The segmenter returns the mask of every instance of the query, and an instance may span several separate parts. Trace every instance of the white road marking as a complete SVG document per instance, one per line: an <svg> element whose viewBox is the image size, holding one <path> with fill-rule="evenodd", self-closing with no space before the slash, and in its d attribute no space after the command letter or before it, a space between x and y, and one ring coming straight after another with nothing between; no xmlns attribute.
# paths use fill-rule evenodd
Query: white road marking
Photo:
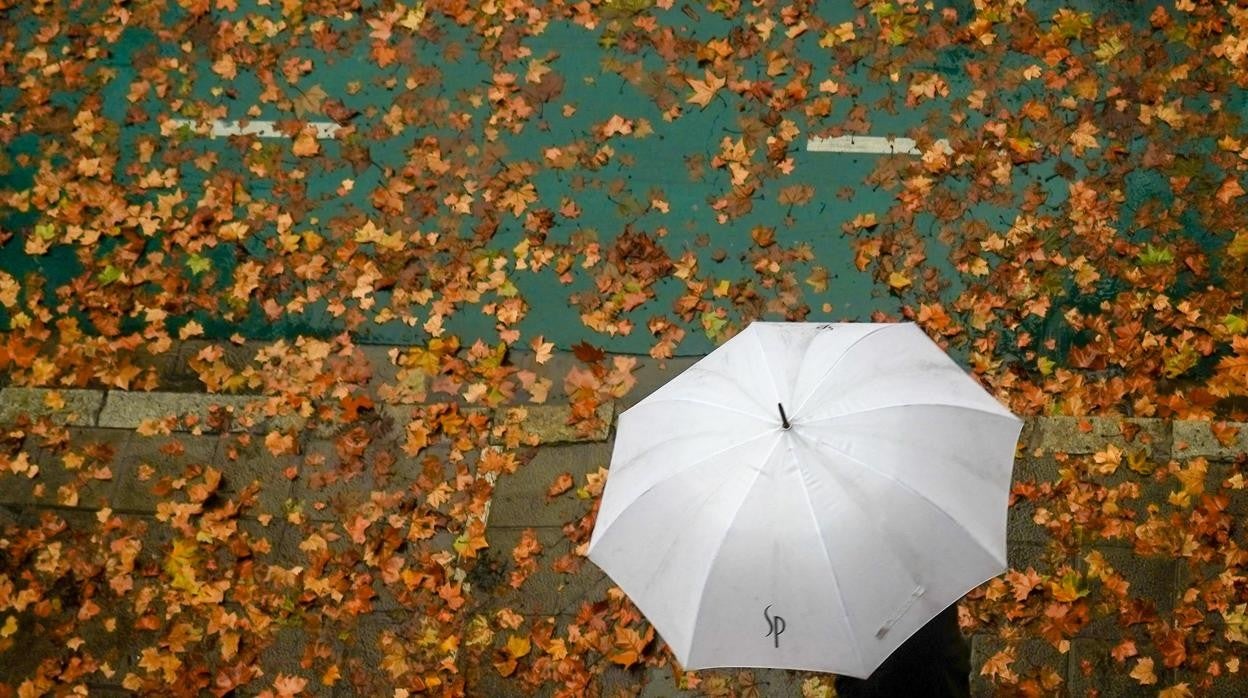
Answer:
<svg viewBox="0 0 1248 698"><path fill-rule="evenodd" d="M916 142L909 138L891 138L876 136L849 135L830 138L810 138L807 142L807 152L837 152L844 153L921 155ZM953 153L947 139L940 139L935 142L938 147L946 153Z"/></svg>
<svg viewBox="0 0 1248 698"><path fill-rule="evenodd" d="M262 138L290 138L276 127L276 121L266 120L225 120L217 119L209 122L210 130L209 135L213 137L224 137L249 134ZM319 139L336 139L336 132L340 126L334 122L306 122L306 126L311 126L315 131L315 137ZM187 126L193 129L198 129L201 122L195 120L178 118L168 120L175 128Z"/></svg>

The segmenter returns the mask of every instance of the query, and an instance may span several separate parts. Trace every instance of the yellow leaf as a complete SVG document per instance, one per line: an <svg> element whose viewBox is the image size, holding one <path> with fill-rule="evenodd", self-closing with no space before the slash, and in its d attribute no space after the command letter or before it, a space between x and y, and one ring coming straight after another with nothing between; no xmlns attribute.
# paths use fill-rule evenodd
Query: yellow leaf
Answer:
<svg viewBox="0 0 1248 698"><path fill-rule="evenodd" d="M62 392L55 390L50 390L45 394L44 401L44 405L54 410L59 410L64 408L66 404Z"/></svg>
<svg viewBox="0 0 1248 698"><path fill-rule="evenodd" d="M518 659L527 655L531 650L531 642L527 636L519 635L511 635L506 644L505 650L510 657L514 659Z"/></svg>
<svg viewBox="0 0 1248 698"><path fill-rule="evenodd" d="M320 147L312 128L306 126L296 137L293 146L293 153L297 156L304 157L313 156L320 152Z"/></svg>
<svg viewBox="0 0 1248 698"><path fill-rule="evenodd" d="M1157 678L1154 669L1154 660L1150 657L1143 657L1138 660L1135 668L1130 672L1130 676L1135 679L1142 685L1151 685L1157 683Z"/></svg>
<svg viewBox="0 0 1248 698"><path fill-rule="evenodd" d="M333 664L323 674L321 678L322 685L333 686L341 677L340 669L337 664Z"/></svg>
<svg viewBox="0 0 1248 698"><path fill-rule="evenodd" d="M18 629L17 617L11 615L7 617L4 627L0 627L0 638L6 638L15 634Z"/></svg>
<svg viewBox="0 0 1248 698"><path fill-rule="evenodd" d="M1238 231L1234 239L1228 244L1226 250L1227 254L1237 259L1241 259L1248 258L1248 231Z"/></svg>
<svg viewBox="0 0 1248 698"><path fill-rule="evenodd" d="M888 282L891 287L899 290L910 286L913 281L903 273L894 271L889 275Z"/></svg>
<svg viewBox="0 0 1248 698"><path fill-rule="evenodd" d="M204 335L204 327L199 323L194 320L190 321L179 330L179 339L186 340L193 337Z"/></svg>

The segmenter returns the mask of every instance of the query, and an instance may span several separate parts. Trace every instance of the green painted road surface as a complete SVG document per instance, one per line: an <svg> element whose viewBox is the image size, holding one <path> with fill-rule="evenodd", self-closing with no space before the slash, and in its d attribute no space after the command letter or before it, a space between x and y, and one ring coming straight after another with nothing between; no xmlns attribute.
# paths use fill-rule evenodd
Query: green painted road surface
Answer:
<svg viewBox="0 0 1248 698"><path fill-rule="evenodd" d="M744 78L784 87L809 65L807 105L823 96L827 113L799 108L776 112L720 89L703 108L688 102L693 80L706 80L707 62L666 55L636 37L635 16L653 16L652 34L669 28L675 40L713 47L716 39L738 39L761 21L762 13L718 11L685 3L609 2L598 8L599 21L551 20L540 33L487 38L430 8L366 2L336 13L316 3L211 2L145 3L131 11L160 18L146 23L187 29L175 35L132 21L99 46L84 86L47 95L53 116L45 132L9 133L0 165L0 190L19 195L34 186L34 159L71 135L80 109L99 109L104 137L118 154L111 174L133 206L182 193L170 216L192 218L210 202L231 195L245 234L230 233L229 222L205 218L199 242L181 242L169 265L198 288L207 283L225 292L244 261L271 259L279 248L277 221L248 214L247 201L270 202L291 217L286 232L317 234L335 248L334 225L357 229L370 221L383 230L471 239L483 260L506 259L514 294L528 301L520 336L543 336L564 348L585 339L610 351L644 353L655 343L646 322L671 312L687 287L669 268L654 284L652 297L621 315L633 324L628 335L587 327L581 313L597 303L593 275L576 264L563 280L548 266L535 272L515 268L531 215L552 215L545 244L576 248L599 242L604 259L623 234L644 234L674 261L692 253L700 273L747 284L760 299L745 310L706 291L725 318L868 320L875 311L898 317L906 298L858 267L845 224L867 213L885 214L895 193L869 181L880 162L915 156L809 151L808 139L851 133L932 141L946 135L951 113L972 92L965 66L979 57L963 45L949 45L891 77L871 56L847 66L829 46L829 32L848 23L861 35L879 30L882 2L860 11L848 3L822 3L817 11L828 31L807 31L787 40L780 22L757 54L743 59ZM82 273L79 246L103 261L133 232L106 227L93 245L62 244L64 232L37 211L0 208L0 226L17 235L0 246L0 267L18 277L37 270L50 298ZM321 299L271 321L255 301L230 319L211 309L189 309L172 327L193 316L216 338L237 332L258 339L342 331L343 321ZM746 209L724 217L714 204L734 189L733 170L714 163L730 143L746 145L761 162L777 120L790 122L794 133L775 155L788 175L759 177ZM298 158L291 135L212 137L210 121L328 122L326 104L353 132L336 138L316 138L319 154ZM428 308L417 308L417 323L371 321L392 304L402 282L366 292L365 322L353 330L358 341L406 344L429 339ZM82 51L81 36L41 36L44 20L25 4L0 10L15 55ZM942 271L935 299L949 302L963 290L937 221L920 213L927 265ZM1017 193L1034 184L1047 190L1046 208L1061 210L1068 186L1050 159L1017 167L1011 185ZM444 327L466 339L498 340L495 318L479 310L501 296L490 295L451 314ZM687 330L676 354L703 354L719 340L716 317L706 311L677 322ZM439 167L452 160L482 187L502 178L520 199L488 201ZM780 274L759 274L752 267L764 252L751 233L773 227L777 250L788 250ZM948 89L908 108L904 98L916 70L942 77ZM984 203L969 207L963 216L1006 231L1018 212ZM1128 193L1127 208L1167 192L1161 178L1143 174ZM1119 3L1082 4L1139 26L1147 22L1147 9ZM23 109L17 78L0 80L0 115ZM1026 83L1000 99L1014 107L1036 97L1038 88ZM924 7L935 17L946 8L973 17L972 2L951 2ZM80 23L117 19L93 5L76 11ZM528 113L507 121L508 98L526 94ZM276 75L262 76L247 60L267 51ZM385 247L373 241L372 253L383 273L394 276ZM1044 21L1069 3L1028 3ZM95 278L113 284L124 270L109 262ZM32 255L21 242L32 237L57 241ZM996 70L1017 69L1031 59L1008 54ZM163 231L148 234L145 252L161 248ZM971 110L963 127L977 129L987 118ZM396 178L414 184L411 190L385 193ZM495 209L494 225L482 227L482 205ZM129 308L131 328L142 326L141 308ZM195 162L204 153L217 156L206 168ZM1197 153L1211 144L1194 142L1185 146ZM139 186L155 170L167 175ZM793 203L802 186L811 194ZM313 27L294 37L293 26Z"/></svg>

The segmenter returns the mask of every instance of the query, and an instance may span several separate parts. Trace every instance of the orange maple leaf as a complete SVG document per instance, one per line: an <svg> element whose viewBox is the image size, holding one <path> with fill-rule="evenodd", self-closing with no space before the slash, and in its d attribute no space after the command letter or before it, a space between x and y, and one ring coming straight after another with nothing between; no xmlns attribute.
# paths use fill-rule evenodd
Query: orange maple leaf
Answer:
<svg viewBox="0 0 1248 698"><path fill-rule="evenodd" d="M705 73L706 80L698 80L691 78L686 78L687 83L693 88L694 92L686 101L700 106L705 108L718 90L726 84L726 78L719 77L708 70Z"/></svg>

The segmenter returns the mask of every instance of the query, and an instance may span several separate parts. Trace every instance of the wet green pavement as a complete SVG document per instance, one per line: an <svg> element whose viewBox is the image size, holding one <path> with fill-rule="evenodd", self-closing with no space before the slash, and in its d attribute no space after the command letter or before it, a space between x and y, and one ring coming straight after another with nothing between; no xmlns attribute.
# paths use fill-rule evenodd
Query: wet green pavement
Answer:
<svg viewBox="0 0 1248 698"><path fill-rule="evenodd" d="M284 205L295 200L293 231L318 231L335 222L373 220L387 229L481 238L475 215L448 214L447 193L456 193L445 177L426 177L431 196L409 192L404 210L378 208L377 195L393 177L432 152L462 152L477 160L476 179L518 176L531 187L524 209L502 212L479 246L479 255L514 259L529 215L575 203L580 217L556 216L548 240L562 244L600 241L605 251L624 231L647 233L674 260L689 251L717 278L750 281L765 300L780 292L752 271L753 229L773 226L778 244L810 260L785 264L813 319L867 320L875 310L896 317L905 300L854 265L854 249L842 226L861 214L887 211L894 194L867 182L881 159L911 157L807 152L806 138L856 128L872 135L943 137L952 104L970 91L964 68L974 56L959 46L934 54L925 68L945 78L950 93L909 109L904 102L908 73L895 82L866 64L838 65L815 31L795 38L795 54L813 66L809 87L835 81L828 114L793 121L798 133L783 155L792 159L789 176L763 179L747 213L721 223L712 202L732 189L729 170L710 165L725 139L739 140L765 110L743 113L743 102L718 94L703 110L687 102L686 76L698 76L703 66L668 63L654 51L629 49L627 35L606 22L590 27L554 20L538 35L525 37L514 60L503 61L470 29L431 14L420 22L439 22L439 41L426 41L396 26L387 40L314 44L311 32L276 60L289 74L272 79L285 93L276 99L252 70L215 65L207 47L220 25L244 23L252 39L282 22L312 21L274 5L243 1L235 9L206 12L191 36L161 36L145 28L125 28L98 64L92 88L51 96L65 120L94 99L116 133L115 180L125 186L145 169L134 162L146 142L177 171L176 184L162 189L129 189L132 204L180 189L190 212L212 187L233 186L241 219L247 198ZM668 313L686 286L671 275L656 282L654 297L625 315L635 324L631 334L611 336L589 329L571 304L596 294L590 274L574 271L566 284L548 269L511 276L530 309L518 327L524 337L542 335L564 348L584 339L616 352L646 353L655 340L646 330L647 318ZM209 138L185 128L163 137L157 124L166 118L291 119L326 120L314 106L325 99L341 101L357 131L344 140L322 140L316 158L296 158L287 139ZM240 322L202 311L194 315L213 337L239 332L251 338L336 333L342 324L321 302L271 323L255 304ZM242 260L273 255L274 221L253 221L256 228L236 244L207 243L181 272L199 280L214 276L223 289ZM30 256L13 242L0 246L0 267L16 274L39 270L51 297L81 270L72 246L54 244L45 256ZM728 35L743 21L678 4L654 15L680 39L702 42ZM506 73L520 89L550 92L537 114L513 125L492 123L499 111L488 95ZM47 134L21 134L12 143L0 171L0 188L22 190L32 182L21 155L44 151L65 132L50 126ZM1055 176L1053 159L1018 167L1011 185L1017 192L1034 184L1046 189L1048 209L1061 210L1067 180ZM942 272L941 300L948 302L962 290L935 221L920 219L929 264ZM429 338L422 326L393 321L359 327L357 340L378 343L418 343ZM497 339L493 318L469 306L448 319L447 328L466 338ZM717 344L717 337L694 317L677 354L700 354ZM1127 191L1126 211L1145 199L1168 196L1164 181L1142 174ZM961 217L1007 229L1016 212L979 203ZM327 32L344 32L379 10L366 3L360 12L316 19ZM26 234L41 234L36 214L0 210L0 226ZM605 145L613 152L600 164L585 156L567 166L551 166L551 152L580 149L591 152ZM831 25L866 15L845 4L829 4L819 11ZM164 96L137 88L154 70L171 76ZM177 149L219 156L207 172L183 154L169 162ZM783 190L806 185L814 192L806 203L783 204ZM414 106L420 117L392 129L394 105ZM31 30L17 36L32 37L39 20L11 7L6 13ZM604 125L618 115L633 131L602 137ZM1115 4L1121 19L1144 23L1148 12ZM370 51L385 45L402 54L382 67ZM1065 3L1029 3L1038 18L1050 15ZM750 60L751 79L767 79L767 61ZM372 313L390 304L392 290L376 290ZM171 27L188 11L172 3L163 11ZM1019 104L1037 95L1024 84L1005 103ZM93 253L107 257L116 241L106 232ZM0 111L17 99L15 87L0 88ZM277 170L302 172L298 180L271 176ZM818 288L816 269L827 270L827 289ZM971 3L951 2L946 5L967 15ZM619 18L631 17L629 3L617 3ZM1243 95L1232 95L1233 107L1243 110ZM1211 143L1185 144L1197 154ZM729 319L739 311L723 301ZM792 78L780 67L776 82Z"/></svg>

